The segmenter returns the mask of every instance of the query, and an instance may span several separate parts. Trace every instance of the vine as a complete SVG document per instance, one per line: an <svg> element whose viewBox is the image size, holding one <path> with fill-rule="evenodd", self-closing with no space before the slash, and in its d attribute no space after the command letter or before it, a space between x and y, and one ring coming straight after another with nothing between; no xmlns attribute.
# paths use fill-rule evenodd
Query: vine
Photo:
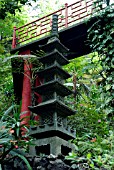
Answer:
<svg viewBox="0 0 114 170"><path fill-rule="evenodd" d="M98 64L100 63L102 67L102 69L100 73L99 73L102 79L101 78L100 87L101 97L102 97L104 102L103 103L100 107L100 109L104 110L107 114L107 118L108 118L111 125L114 125L114 106L113 108L114 102L114 2L113 4L109 4L109 1L106 1L107 6L104 9L104 5L103 1L95 0L94 5L95 3L95 11L94 16L96 19L96 20L88 30L88 39L90 47L93 53L94 54L97 52L98 54ZM93 55L93 60L95 56L95 55Z"/></svg>

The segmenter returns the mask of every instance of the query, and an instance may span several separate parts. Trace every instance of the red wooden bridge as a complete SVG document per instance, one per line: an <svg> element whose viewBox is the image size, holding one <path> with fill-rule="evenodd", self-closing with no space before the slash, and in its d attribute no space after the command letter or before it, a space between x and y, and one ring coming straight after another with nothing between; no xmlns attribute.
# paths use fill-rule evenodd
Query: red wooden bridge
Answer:
<svg viewBox="0 0 114 170"><path fill-rule="evenodd" d="M86 20L92 14L93 8L93 0L77 0L76 2L70 5L69 6L66 2L65 7L48 15L36 20L29 23L25 25L18 28L14 27L13 39L12 43L12 47L13 49L17 47L18 45L22 45L42 37L49 35L50 31L51 31L52 17L53 14L57 14L58 16L58 25L59 31L69 27L75 24L75 25L81 23L81 22Z"/></svg>

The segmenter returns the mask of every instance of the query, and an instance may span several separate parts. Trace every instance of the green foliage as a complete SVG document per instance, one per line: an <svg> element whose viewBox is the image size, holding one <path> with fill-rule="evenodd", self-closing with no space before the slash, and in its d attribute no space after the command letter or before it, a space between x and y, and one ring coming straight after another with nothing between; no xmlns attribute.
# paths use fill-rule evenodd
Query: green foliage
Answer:
<svg viewBox="0 0 114 170"><path fill-rule="evenodd" d="M76 91L77 91L75 99L70 96L66 102L72 103L72 108L77 109L77 114L69 118L71 124L77 131L77 136L74 142L76 146L76 153L70 153L65 159L71 160L74 164L72 168L76 169L81 169L81 164L83 164L83 168L90 169L95 169L97 170L106 168L108 170L113 170L114 168L114 106L113 108L114 101L114 90L113 86L114 82L114 51L113 47L114 41L113 42L114 30L114 11L113 4L109 6L109 1L107 1L107 7L103 9L103 1L96 0L95 3L97 9L93 15L96 16L96 22L89 28L88 32L88 36L89 44L91 48L93 53L89 57L88 63L87 58L83 58L73 60L67 68L68 70L72 69L72 73L75 74L77 79L76 84ZM82 87L82 83L88 87L88 92ZM74 89L74 84L70 78L68 83L72 83L73 91Z"/></svg>
<svg viewBox="0 0 114 170"><path fill-rule="evenodd" d="M0 19L0 38L1 36L0 43L0 117L3 113L6 109L11 106L14 101L13 82L12 74L11 61L6 58L10 56L11 45L12 41L13 27L14 26L16 25L17 27L24 24L27 18L26 19L26 15L23 9L22 10L21 14L20 14L16 12L16 15L14 16L8 13L4 20L2 19ZM5 60L7 60L7 62L2 62Z"/></svg>
<svg viewBox="0 0 114 170"><path fill-rule="evenodd" d="M83 135L83 137L77 137L73 142L75 143L76 147L76 152L69 153L68 157L67 155L66 158L66 159L72 161L73 164L74 162L77 166L81 164L79 163L83 163L83 166L86 166L87 169L91 169L98 170L104 168L105 168L108 170L113 170L114 166L114 161L113 157L114 153L114 132L111 130L110 130L108 135L104 136L106 137L104 138L99 137L99 135L95 136L92 137L91 135L87 134Z"/></svg>
<svg viewBox="0 0 114 170"><path fill-rule="evenodd" d="M16 14L16 10L17 11L21 12L21 7L27 3L27 1L30 6L31 4L29 0L14 0L16 1L12 0L8 1L10 0L1 0L0 3L0 19L5 19L5 17L6 17L8 13L15 15ZM37 0L33 0L35 1Z"/></svg>
<svg viewBox="0 0 114 170"><path fill-rule="evenodd" d="M34 1L30 1L32 2L31 5L27 6L28 8L28 12L29 12L28 14L32 20L36 18L40 18L45 16L60 9L60 7L61 9L63 5L64 6L63 2L59 1L61 0L56 0L50 1L52 0L47 0L43 1L45 0L39 0L41 1L36 1L34 4Z"/></svg>
<svg viewBox="0 0 114 170"><path fill-rule="evenodd" d="M98 57L97 53L92 53L92 54L74 59L66 66L65 65L65 69L73 75L71 80L70 78L67 83L64 84L69 85L67 86L71 85L71 87L70 88L74 90L75 85L72 79L73 79L74 75L76 75L76 92L76 96L70 96L66 98L66 104L67 104L74 109L78 111L77 112L74 116L70 116L69 118L69 122L72 127L76 129L78 136L82 136L85 133L89 133L93 135L98 134L101 136L103 136L108 133L108 126L107 121L106 114L102 108L103 102L104 102L100 94L100 88L98 85L99 81L101 81L102 77L98 75L102 68L98 62ZM93 57L94 55L94 59L93 61ZM96 70L96 66L97 64L97 68Z"/></svg>
<svg viewBox="0 0 114 170"><path fill-rule="evenodd" d="M13 105L8 109L2 117L0 121L0 165L1 163L3 164L8 161L8 160L13 158L16 156L17 156L23 160L26 164L29 170L31 170L29 163L25 157L24 158L23 152L19 151L20 148L25 151L26 151L26 147L31 144L31 140L30 137L28 142L29 132L29 130L25 124L23 123L25 118L20 119L20 107L16 105L15 106Z"/></svg>
<svg viewBox="0 0 114 170"><path fill-rule="evenodd" d="M14 101L13 88L12 75L11 68L11 64L9 60L7 63L3 63L1 60L0 67L0 118L3 113L5 109L6 110Z"/></svg>
<svg viewBox="0 0 114 170"><path fill-rule="evenodd" d="M102 69L100 73L99 73L102 77L102 82L101 80L100 87L101 97L102 97L104 102L101 107L106 113L112 125L114 124L114 106L113 108L114 102L114 86L113 88L114 80L114 50L113 46L114 42L113 36L114 38L114 4L108 6L100 11L100 12L96 14L96 23L94 23L88 31L88 39L91 43L90 42L90 46L93 52L96 52L97 50L98 54L99 62L102 67Z"/></svg>

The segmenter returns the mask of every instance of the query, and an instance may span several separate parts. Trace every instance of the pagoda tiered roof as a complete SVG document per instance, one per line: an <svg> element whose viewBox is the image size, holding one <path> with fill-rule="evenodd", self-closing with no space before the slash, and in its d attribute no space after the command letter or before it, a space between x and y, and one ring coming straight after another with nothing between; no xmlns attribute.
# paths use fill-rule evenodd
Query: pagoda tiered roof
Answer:
<svg viewBox="0 0 114 170"><path fill-rule="evenodd" d="M55 49L56 49L61 53L66 53L70 50L62 44L58 38L52 39L54 38L50 39L50 40L47 44L43 45L39 45L39 46L45 53L45 50L48 54L49 53Z"/></svg>
<svg viewBox="0 0 114 170"><path fill-rule="evenodd" d="M41 85L34 88L33 89L34 91L41 95L48 94L50 93L48 92L52 92L56 91L57 93L58 94L62 96L63 97L64 97L73 93L73 91L72 91L68 88L62 84L57 80L52 80L54 81L50 81L46 83Z"/></svg>
<svg viewBox="0 0 114 170"><path fill-rule="evenodd" d="M39 58L39 61L43 63L43 64L47 63L46 64L51 62L49 61L53 62L56 61L61 65L65 65L69 63L69 61L58 51L60 50L54 49L53 51Z"/></svg>
<svg viewBox="0 0 114 170"><path fill-rule="evenodd" d="M35 106L29 106L30 111L31 111L39 115L42 115L42 111L43 112L51 111L53 115L53 112L57 112L61 113L61 115L65 116L65 117L73 115L77 112L71 109L66 105L64 103L57 99L51 99L53 100L49 100L41 103Z"/></svg>
<svg viewBox="0 0 114 170"><path fill-rule="evenodd" d="M62 75L60 76L64 79L67 79L71 77L71 75L65 71L56 63L57 64L54 64L42 70L37 72L37 73L40 78L44 78L44 74L46 78L46 76L54 75L58 73L60 75Z"/></svg>

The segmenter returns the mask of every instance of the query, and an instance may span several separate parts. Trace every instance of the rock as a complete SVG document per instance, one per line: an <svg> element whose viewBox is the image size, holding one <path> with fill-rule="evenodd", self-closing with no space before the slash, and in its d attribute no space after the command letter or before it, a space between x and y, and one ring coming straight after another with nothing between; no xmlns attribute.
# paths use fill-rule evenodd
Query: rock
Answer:
<svg viewBox="0 0 114 170"><path fill-rule="evenodd" d="M64 163L61 159L56 159L56 160L52 162L51 160L50 163L47 167L47 170L69 170L70 167Z"/></svg>
<svg viewBox="0 0 114 170"><path fill-rule="evenodd" d="M42 167L40 167L42 168L38 170L46 170L46 168Z"/></svg>
<svg viewBox="0 0 114 170"><path fill-rule="evenodd" d="M42 157L42 158L39 165L41 165L43 167L47 167L47 166L49 163L49 161L47 157Z"/></svg>
<svg viewBox="0 0 114 170"><path fill-rule="evenodd" d="M41 170L41 168L43 167L39 166L35 169L40 170Z"/></svg>
<svg viewBox="0 0 114 170"><path fill-rule="evenodd" d="M33 167L35 167L39 166L41 159L40 157L35 157L33 161Z"/></svg>
<svg viewBox="0 0 114 170"><path fill-rule="evenodd" d="M60 164L58 163L63 163L64 165L64 163L61 159L57 159L56 161L55 159L55 163Z"/></svg>
<svg viewBox="0 0 114 170"><path fill-rule="evenodd" d="M52 154L51 153L48 157L48 158L53 160L54 158L54 160L58 157Z"/></svg>
<svg viewBox="0 0 114 170"><path fill-rule="evenodd" d="M58 157L58 159L64 160L65 158L65 156L63 154L59 154Z"/></svg>
<svg viewBox="0 0 114 170"><path fill-rule="evenodd" d="M4 170L13 170L11 166L9 165L4 165Z"/></svg>
<svg viewBox="0 0 114 170"><path fill-rule="evenodd" d="M32 157L32 156L28 158L29 163L30 162L32 169L33 170L89 170L90 168L87 162L75 163L71 163L71 161L67 161L63 155L60 155L57 157L53 155L48 155L50 156L44 156L42 157L38 156ZM18 170L16 169L23 170L28 170L26 165L24 161L22 161L22 159L15 157L17 158L13 159L8 162L7 161L7 165L4 165L3 168L5 170ZM102 167L99 169L104 170L109 170Z"/></svg>

